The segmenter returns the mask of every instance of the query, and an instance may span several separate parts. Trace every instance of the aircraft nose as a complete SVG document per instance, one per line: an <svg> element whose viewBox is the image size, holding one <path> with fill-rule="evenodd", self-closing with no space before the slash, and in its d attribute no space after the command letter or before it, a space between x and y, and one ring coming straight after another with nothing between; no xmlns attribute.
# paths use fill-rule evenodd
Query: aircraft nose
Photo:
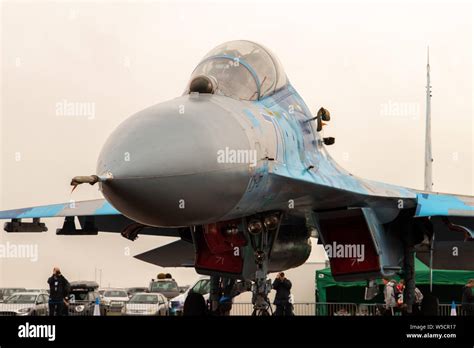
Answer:
<svg viewBox="0 0 474 348"><path fill-rule="evenodd" d="M246 191L249 181L249 163L229 163L219 157L226 149L251 151L248 138L232 112L220 106L214 99L220 96L200 95L197 97L185 96L153 106L134 115L121 124L111 135L102 149L98 160L97 171L99 175L107 174L113 178L102 183L102 191L105 197L112 205L126 216L145 225L158 226L181 226L199 224L217 220L235 207Z"/></svg>

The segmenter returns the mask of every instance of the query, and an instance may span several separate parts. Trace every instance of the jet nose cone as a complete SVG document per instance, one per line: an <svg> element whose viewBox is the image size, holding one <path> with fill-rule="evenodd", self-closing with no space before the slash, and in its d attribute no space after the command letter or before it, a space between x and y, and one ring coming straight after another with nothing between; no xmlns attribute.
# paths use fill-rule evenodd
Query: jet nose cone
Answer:
<svg viewBox="0 0 474 348"><path fill-rule="evenodd" d="M113 179L102 183L102 190L105 197L114 207L133 220L152 226L180 226L198 224L219 219L235 207L245 192L249 181L249 163L230 163L218 159L220 154L227 149L251 151L248 139L244 131L232 113L217 104L215 100L218 96L199 95L199 97L185 96L153 106L134 115L121 124L111 135L104 146L98 160L97 171L98 175L111 174Z"/></svg>

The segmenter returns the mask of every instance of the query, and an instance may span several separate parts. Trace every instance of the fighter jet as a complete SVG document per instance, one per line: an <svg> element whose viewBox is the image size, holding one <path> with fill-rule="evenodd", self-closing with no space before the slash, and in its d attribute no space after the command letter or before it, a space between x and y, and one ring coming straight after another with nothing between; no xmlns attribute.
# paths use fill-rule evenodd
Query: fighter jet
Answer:
<svg viewBox="0 0 474 348"><path fill-rule="evenodd" d="M118 232L132 241L142 234L180 237L179 241L136 257L163 266L193 266L199 274L211 275L211 297L214 308L219 305L219 294L233 295L241 291L252 290L256 314L268 315L268 294L271 288L267 273L298 267L305 262L311 251L310 236L317 236L328 252L333 274L339 281L364 280L393 276L403 270L409 288L414 288L414 254L418 250L432 253L434 236L443 234L464 247L454 256L444 257L465 268L474 270L474 197L428 192L362 179L345 170L332 159L327 149L336 139L323 136L322 130L331 117L329 111L322 107L314 116L288 79L279 60L268 48L250 41L231 41L217 46L204 57L193 71L183 94L177 98L151 106L133 115L118 126L105 143L98 159L96 174L72 178L73 187L84 183L97 184L105 199L0 211L0 219L12 219L4 225L7 232L39 232L47 229L41 218L64 217L64 224L57 234L96 234L100 231ZM73 222L77 216L82 228L77 230Z"/></svg>

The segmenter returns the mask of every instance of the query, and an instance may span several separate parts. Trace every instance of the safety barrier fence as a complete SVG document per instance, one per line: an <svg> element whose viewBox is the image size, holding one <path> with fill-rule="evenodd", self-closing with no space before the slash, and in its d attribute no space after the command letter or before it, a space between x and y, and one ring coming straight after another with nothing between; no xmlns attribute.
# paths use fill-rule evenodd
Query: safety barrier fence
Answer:
<svg viewBox="0 0 474 348"><path fill-rule="evenodd" d="M80 316L91 316L95 315L108 316L140 316L169 315L169 307L165 304L146 304L134 303L135 304L118 303L118 302L107 305L102 305L97 306L93 303L74 303L62 308L61 315ZM293 306L293 314L299 316L375 316L382 315L384 308L383 304L363 303L364 304L350 303L295 303ZM0 316L45 316L49 315L49 308L48 304L38 303L28 304L0 303ZM254 308L252 303L233 303L230 315L239 316L247 316L252 315ZM451 304L440 304L438 308L438 316L450 316L452 312L452 308ZM456 304L456 315L461 316L465 315L460 304ZM275 306L271 305L270 314L275 312ZM396 310L394 315L401 315L400 311Z"/></svg>
<svg viewBox="0 0 474 348"><path fill-rule="evenodd" d="M131 303L127 304L123 302L113 302L107 305L101 304L96 306L94 302L76 302L54 310L56 315L65 316L92 316L96 315L105 316L122 316L131 315L136 316L151 315L163 315L161 316L169 315L169 308L167 303L157 304L153 304ZM0 303L0 316L46 316L50 315L50 306L47 304L42 304L30 303L26 304L8 303Z"/></svg>
<svg viewBox="0 0 474 348"><path fill-rule="evenodd" d="M384 305L375 303L364 303L360 304L354 303L294 303L294 314L300 316L377 316L381 316L384 311ZM231 315L251 315L253 311L253 305L250 303L234 303L232 308ZM438 308L438 316L450 316L452 308L450 304L440 304ZM463 312L461 304L456 304L456 316L462 316L466 314ZM393 315L401 315L400 310L395 310ZM275 312L275 306L272 304L272 311Z"/></svg>
<svg viewBox="0 0 474 348"><path fill-rule="evenodd" d="M300 316L314 316L316 311L316 303L295 303L293 306L293 314ZM254 307L252 303L234 303L231 310L230 315L234 315L247 316L252 314ZM271 305L270 314L275 312L276 308L275 305Z"/></svg>

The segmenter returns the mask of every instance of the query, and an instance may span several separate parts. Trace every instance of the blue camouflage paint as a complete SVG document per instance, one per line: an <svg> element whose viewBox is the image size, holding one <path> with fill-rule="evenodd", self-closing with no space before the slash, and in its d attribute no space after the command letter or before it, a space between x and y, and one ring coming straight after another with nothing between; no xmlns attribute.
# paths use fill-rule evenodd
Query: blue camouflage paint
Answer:
<svg viewBox="0 0 474 348"><path fill-rule="evenodd" d="M352 175L337 164L322 145L318 146L318 142L322 141L320 134L316 131L308 121L312 116L305 102L292 86L289 84L274 94L253 103L260 109L261 114L265 119L272 122L276 129L278 143L277 147L279 152L283 152L283 156L273 163L274 174L302 181L335 188L360 194L387 197L416 198L415 192L405 188L378 182L362 179ZM268 109L275 115L282 115L286 117L275 117L268 114ZM291 105L294 113L289 114ZM307 170L312 165L313 169Z"/></svg>
<svg viewBox="0 0 474 348"><path fill-rule="evenodd" d="M262 132L259 120L255 117L255 116L250 110L246 108L246 109L242 110L244 111L244 113L251 122L253 127L260 130L260 132Z"/></svg>
<svg viewBox="0 0 474 348"><path fill-rule="evenodd" d="M120 215L121 213L114 208L109 202L105 201L103 205L92 214L90 215Z"/></svg>
<svg viewBox="0 0 474 348"><path fill-rule="evenodd" d="M17 216L17 218L24 218L47 217L54 217L58 215L66 206L70 204L71 203L65 203L61 204L57 204L30 208L29 210L22 213Z"/></svg>
<svg viewBox="0 0 474 348"><path fill-rule="evenodd" d="M304 122L312 117L307 107L302 99L290 84L273 95L254 103L262 109L261 115L267 120L271 121L276 128L276 132L282 135L278 142L278 149L284 153L281 161L274 163L274 168L279 175L307 182L351 190L365 194L369 193L365 186L360 183L355 177L351 176L341 168L326 154L318 148L317 143L320 138L319 134L312 129L310 124ZM271 117L266 110L270 109L274 114L287 115L292 104L294 112L287 117ZM316 167L314 171L308 170L309 165ZM322 161L319 157L325 157Z"/></svg>
<svg viewBox="0 0 474 348"><path fill-rule="evenodd" d="M71 207L72 202L57 204L34 207L19 209L0 211L0 219L17 219L40 218L74 216L103 215L120 215L122 214L113 207L104 199L100 200L95 200L78 202L74 202L75 208ZM97 206L101 206L98 209Z"/></svg>
<svg viewBox="0 0 474 348"><path fill-rule="evenodd" d="M456 196L440 194L436 194L418 193L417 196L417 207L415 216L421 217L432 216L449 216L454 211L465 211L466 215L470 215L474 216L474 207L466 204L460 199Z"/></svg>

